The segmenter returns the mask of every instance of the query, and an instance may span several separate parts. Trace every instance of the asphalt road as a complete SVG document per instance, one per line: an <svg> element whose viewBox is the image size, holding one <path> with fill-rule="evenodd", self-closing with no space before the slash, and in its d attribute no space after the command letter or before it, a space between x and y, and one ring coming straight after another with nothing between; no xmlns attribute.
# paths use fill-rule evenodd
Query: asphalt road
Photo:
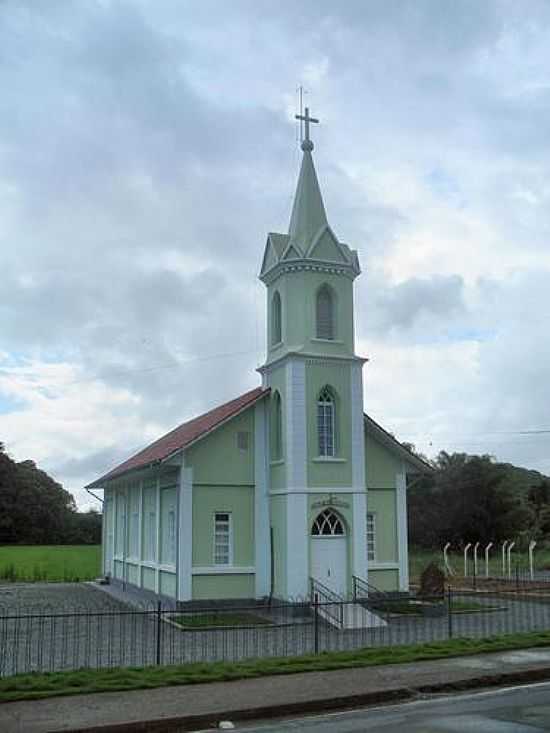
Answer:
<svg viewBox="0 0 550 733"><path fill-rule="evenodd" d="M397 705L316 716L298 719L251 725L237 725L236 729L248 733L283 733L287 731L311 731L317 733L362 733L366 731L379 731L383 733L460 733L535 733L539 731L550 731L550 682L474 694L440 697Z"/></svg>

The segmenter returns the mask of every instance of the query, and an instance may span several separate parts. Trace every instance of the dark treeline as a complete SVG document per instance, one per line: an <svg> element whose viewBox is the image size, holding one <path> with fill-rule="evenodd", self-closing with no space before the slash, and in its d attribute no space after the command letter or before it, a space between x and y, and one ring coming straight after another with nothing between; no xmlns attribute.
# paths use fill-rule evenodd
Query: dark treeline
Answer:
<svg viewBox="0 0 550 733"><path fill-rule="evenodd" d="M525 545L531 538L538 541L550 539L550 479L538 472L495 461L491 456L441 452L432 464L435 470L433 476L410 482L408 497L409 542L413 545L426 548L439 548L447 541L455 545L468 542L496 542L511 538Z"/></svg>
<svg viewBox="0 0 550 733"><path fill-rule="evenodd" d="M33 461L29 460L17 463L8 456L0 442L0 545L11 544L97 544L101 542L101 515L94 511L79 513L72 495L46 473L38 468Z"/></svg>

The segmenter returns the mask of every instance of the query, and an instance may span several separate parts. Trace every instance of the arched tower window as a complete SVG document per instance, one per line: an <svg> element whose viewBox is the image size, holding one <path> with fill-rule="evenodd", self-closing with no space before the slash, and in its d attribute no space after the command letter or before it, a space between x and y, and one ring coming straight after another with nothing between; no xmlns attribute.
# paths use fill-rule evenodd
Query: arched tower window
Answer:
<svg viewBox="0 0 550 733"><path fill-rule="evenodd" d="M319 514L313 523L311 531L311 536L341 536L345 534L344 526L341 520L335 512L329 509L326 509Z"/></svg>
<svg viewBox="0 0 550 733"><path fill-rule="evenodd" d="M328 340L332 340L335 338L334 297L331 289L328 285L324 285L317 291L316 304L316 334L317 338Z"/></svg>
<svg viewBox="0 0 550 733"><path fill-rule="evenodd" d="M319 396L317 404L317 419L318 435L319 455L329 457L335 455L335 445L336 441L335 428L336 417L335 412L335 402L333 393L328 387L324 387Z"/></svg>
<svg viewBox="0 0 550 733"><path fill-rule="evenodd" d="M271 322L271 345L279 344L282 340L282 313L281 298L279 292L275 291L272 299Z"/></svg>
<svg viewBox="0 0 550 733"><path fill-rule="evenodd" d="M272 460L278 460L282 459L283 443L283 432L282 409L281 398L279 393L275 392L273 396L272 405L272 423L271 427L272 431Z"/></svg>

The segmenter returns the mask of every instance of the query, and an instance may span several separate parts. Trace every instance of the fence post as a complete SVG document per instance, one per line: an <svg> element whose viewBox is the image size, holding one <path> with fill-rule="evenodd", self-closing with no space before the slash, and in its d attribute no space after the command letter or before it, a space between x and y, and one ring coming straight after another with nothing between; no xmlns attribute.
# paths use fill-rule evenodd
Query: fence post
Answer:
<svg viewBox="0 0 550 733"><path fill-rule="evenodd" d="M318 613L319 597L317 592L314 595L314 653L318 655L319 649L319 630Z"/></svg>
<svg viewBox="0 0 550 733"><path fill-rule="evenodd" d="M453 637L452 602L452 592L451 587L449 584L447 595L447 603L448 625L448 637L451 638Z"/></svg>
<svg viewBox="0 0 550 733"><path fill-rule="evenodd" d="M161 664L161 621L162 623L161 615L161 601L158 601L157 606L157 622L156 645L156 664L159 665Z"/></svg>
<svg viewBox="0 0 550 733"><path fill-rule="evenodd" d="M519 563L516 563L516 569L515 567L516 573L515 571L516 579L516 590L519 591L519 585L520 581L519 576L520 575L519 570Z"/></svg>

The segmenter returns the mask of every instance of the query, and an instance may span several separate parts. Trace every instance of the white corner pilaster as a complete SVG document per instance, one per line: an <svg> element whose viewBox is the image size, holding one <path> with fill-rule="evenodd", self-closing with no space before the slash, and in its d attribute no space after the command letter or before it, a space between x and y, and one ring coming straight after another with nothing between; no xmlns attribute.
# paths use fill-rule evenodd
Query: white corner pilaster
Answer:
<svg viewBox="0 0 550 733"><path fill-rule="evenodd" d="M307 527L307 495L303 493L307 483L307 432L306 409L306 368L304 359L290 358L286 366L286 437L285 446L286 454L287 488L288 492L286 504L287 509L286 526L287 524L286 561L287 597L297 599L306 597L308 592L309 576L309 533Z"/></svg>
<svg viewBox="0 0 550 733"><path fill-rule="evenodd" d="M155 559L156 563L155 568L155 590L156 594L160 594L160 570L159 566L161 563L161 501L160 476L158 476L156 482L156 536Z"/></svg>
<svg viewBox="0 0 550 733"><path fill-rule="evenodd" d="M266 400L262 400L255 405L254 428L254 450L255 496L254 507L255 529L255 593L257 598L268 596L270 592L271 580L269 503L268 499L269 483L269 478L267 457L268 453L267 449L269 437Z"/></svg>
<svg viewBox="0 0 550 733"><path fill-rule="evenodd" d="M368 578L367 543L366 536L367 495L365 465L365 433L363 411L363 395L362 362L355 362L351 368L351 448L353 503L353 535L352 568L353 574L364 579Z"/></svg>
<svg viewBox="0 0 550 733"><path fill-rule="evenodd" d="M188 601L192 599L192 526L193 492L192 467L186 468L183 455L180 471L180 477L178 489L178 521L177 544L177 601Z"/></svg>
<svg viewBox="0 0 550 733"><path fill-rule="evenodd" d="M286 561L287 573L287 588L286 595L288 599L298 600L306 598L309 590L309 558L308 554L309 536L307 521L307 494L289 492L286 499L287 518L286 516L287 532Z"/></svg>
<svg viewBox="0 0 550 733"><path fill-rule="evenodd" d="M405 466L403 463L402 470L396 476L396 504L397 526L398 559L399 565L399 589L402 591L408 591L409 587L408 553L407 503L406 492L407 491Z"/></svg>

